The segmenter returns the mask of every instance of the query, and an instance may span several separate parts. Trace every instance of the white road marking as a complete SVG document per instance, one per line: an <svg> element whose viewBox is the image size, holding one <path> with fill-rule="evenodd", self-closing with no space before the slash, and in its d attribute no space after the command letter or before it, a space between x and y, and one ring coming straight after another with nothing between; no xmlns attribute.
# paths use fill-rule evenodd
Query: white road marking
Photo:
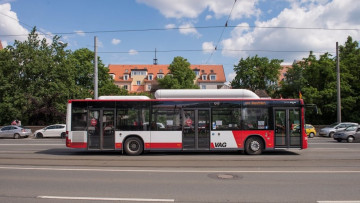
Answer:
<svg viewBox="0 0 360 203"><path fill-rule="evenodd" d="M77 197L59 196L37 196L37 198L46 199L54 199L73 200L91 200L110 201L128 201L147 202L173 202L176 200L172 199L159 199L141 198L115 198L97 197Z"/></svg>
<svg viewBox="0 0 360 203"><path fill-rule="evenodd" d="M317 203L360 203L360 200L356 200L354 201L317 201Z"/></svg>
<svg viewBox="0 0 360 203"><path fill-rule="evenodd" d="M283 171L279 170L269 171L270 170L262 171L245 171L247 170L230 171L222 170L224 171L214 170L162 170L158 170L146 169L142 170L134 169L113 169L103 168L105 169L99 168L62 168L40 167L18 167L0 166L0 169L7 170L37 170L60 171L82 171L105 172L136 172L159 173L320 173L324 174L325 173L329 174L344 173L360 173L360 170L352 170L354 171L349 170L327 171L322 171L324 170L318 171L287 171L283 170Z"/></svg>

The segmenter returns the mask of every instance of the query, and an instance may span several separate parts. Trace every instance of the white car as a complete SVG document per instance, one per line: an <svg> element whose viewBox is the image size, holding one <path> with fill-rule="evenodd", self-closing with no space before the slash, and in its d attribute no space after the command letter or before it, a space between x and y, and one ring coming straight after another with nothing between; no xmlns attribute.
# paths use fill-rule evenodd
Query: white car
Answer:
<svg viewBox="0 0 360 203"><path fill-rule="evenodd" d="M51 125L39 130L35 131L34 136L36 137L34 138L52 137L56 137L65 138L66 132L66 125L64 124L54 124L56 125Z"/></svg>

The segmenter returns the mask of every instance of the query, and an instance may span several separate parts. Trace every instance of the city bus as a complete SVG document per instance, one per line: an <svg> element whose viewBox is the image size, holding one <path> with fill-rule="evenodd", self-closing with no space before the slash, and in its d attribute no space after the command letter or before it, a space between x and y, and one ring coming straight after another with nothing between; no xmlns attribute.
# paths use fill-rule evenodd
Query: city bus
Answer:
<svg viewBox="0 0 360 203"><path fill-rule="evenodd" d="M167 151L181 152L188 151L210 151L242 151L250 155L258 155L267 150L286 149L292 148L307 149L308 142L304 127L304 104L302 99L261 99L254 92L243 89L233 89L215 90L156 90L154 99L144 96L102 96L97 99L87 99L69 100L67 107L66 132L66 146L70 148L80 148L88 150L117 150L129 155L139 155L144 152Z"/></svg>

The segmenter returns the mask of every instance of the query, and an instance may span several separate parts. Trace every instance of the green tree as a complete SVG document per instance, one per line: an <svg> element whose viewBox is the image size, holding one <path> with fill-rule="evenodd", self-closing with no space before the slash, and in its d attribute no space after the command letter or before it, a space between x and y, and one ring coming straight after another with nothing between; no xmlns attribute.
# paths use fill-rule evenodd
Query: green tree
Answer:
<svg viewBox="0 0 360 203"><path fill-rule="evenodd" d="M200 88L198 86L194 84L194 81L196 77L196 76L192 69L191 71L190 64L187 60L182 57L179 56L174 58L168 69L170 70L169 74L167 75L162 79L158 79L159 87L165 89L196 89Z"/></svg>
<svg viewBox="0 0 360 203"><path fill-rule="evenodd" d="M306 115L307 122L315 124L328 124L336 121L337 115L337 94L336 71L336 57L334 57L328 53L319 56L319 59L310 51L310 55L302 61L293 65L293 68L288 70L284 82L282 82L281 94L286 98L298 98L297 94L298 94L299 89L302 93L305 104L316 104L320 113L317 115L310 111ZM358 67L360 66L360 51L358 42L354 41L349 36L344 46L340 46L340 67L341 89L342 117L342 121L349 121L360 122L360 97L358 93L360 90L360 82L359 84L360 71Z"/></svg>
<svg viewBox="0 0 360 203"><path fill-rule="evenodd" d="M231 83L232 88L241 88L248 89L254 91L259 89L264 90L271 96L274 96L275 92L278 88L278 80L281 68L281 64L282 60L274 59L270 60L265 57L258 57L257 55L254 57L249 57L245 59L241 58L238 64L234 66L234 70L236 74L235 78Z"/></svg>
<svg viewBox="0 0 360 203"><path fill-rule="evenodd" d="M342 115L342 120L347 121L351 121L360 122L360 82L359 84L360 78L360 50L358 41L353 41L352 37L349 36L346 41L344 46L340 46L340 61L341 83L341 93Z"/></svg>
<svg viewBox="0 0 360 203"><path fill-rule="evenodd" d="M74 79L77 86L77 98L82 98L93 97L94 83L94 52L93 52L86 48L82 48L75 51L70 55L71 62L74 66L75 74ZM114 83L113 79L111 77L108 72L108 68L104 65L98 56L98 80L99 96L104 95L126 95L128 94L127 90L118 88Z"/></svg>
<svg viewBox="0 0 360 203"><path fill-rule="evenodd" d="M53 37L52 42L49 43L46 38L40 39L34 28L29 35L27 40L23 42L15 41L14 46L9 46L1 52L1 67L2 77L1 81L4 82L1 89L1 102L0 106L1 120L1 124L9 124L10 121L16 118L21 120L25 124L40 124L58 122L65 122L66 103L68 99L72 98L72 94L75 89L75 85L73 77L72 67L68 60L69 51L65 51L66 44L61 43L58 36Z"/></svg>

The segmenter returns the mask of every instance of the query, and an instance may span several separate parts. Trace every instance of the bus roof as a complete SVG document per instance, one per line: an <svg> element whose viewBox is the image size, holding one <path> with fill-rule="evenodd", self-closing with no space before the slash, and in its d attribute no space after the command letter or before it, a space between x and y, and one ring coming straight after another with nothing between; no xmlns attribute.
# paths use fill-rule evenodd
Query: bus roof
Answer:
<svg viewBox="0 0 360 203"><path fill-rule="evenodd" d="M260 97L253 92L249 90L243 89L177 89L173 90L175 89L168 90L170 89L160 89L155 92L155 98L158 99L241 99L260 99Z"/></svg>

